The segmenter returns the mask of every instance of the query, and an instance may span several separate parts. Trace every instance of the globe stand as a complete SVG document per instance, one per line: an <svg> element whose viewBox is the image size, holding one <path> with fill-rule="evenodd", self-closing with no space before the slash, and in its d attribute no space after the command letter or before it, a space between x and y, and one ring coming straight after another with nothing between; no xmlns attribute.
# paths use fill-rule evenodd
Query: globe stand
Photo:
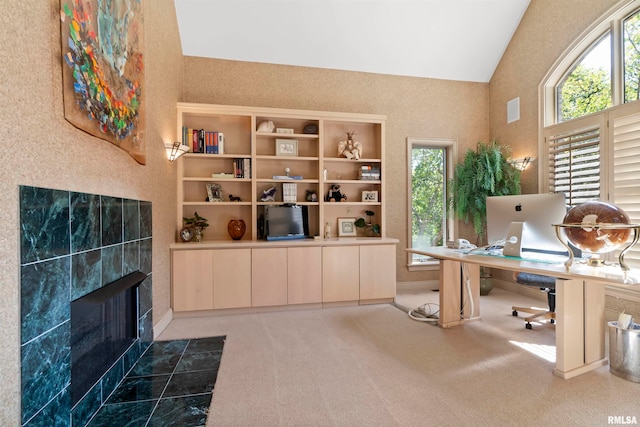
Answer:
<svg viewBox="0 0 640 427"><path fill-rule="evenodd" d="M565 224L554 224L556 235L561 244L568 250L569 258L565 263L566 272L569 272L574 260L573 251L566 240L562 238L561 230L568 228L579 228L597 232L600 230L630 230L633 235L632 237L621 250L618 256L618 262L620 267L625 274L625 280L627 272L632 270L624 260L624 256L627 251L639 241L640 237L640 224L634 224L605 223L589 224ZM597 267L605 266L605 262L601 259L599 254L593 253L591 257L585 261L588 266Z"/></svg>

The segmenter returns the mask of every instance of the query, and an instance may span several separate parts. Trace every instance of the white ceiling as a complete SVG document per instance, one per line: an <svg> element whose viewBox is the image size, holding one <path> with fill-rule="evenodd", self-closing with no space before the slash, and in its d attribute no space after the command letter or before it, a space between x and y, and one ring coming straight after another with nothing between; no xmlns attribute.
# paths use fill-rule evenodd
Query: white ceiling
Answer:
<svg viewBox="0 0 640 427"><path fill-rule="evenodd" d="M180 36L184 55L264 63L302 66L395 75L479 82L489 81L522 17L531 0L175 0Z"/></svg>

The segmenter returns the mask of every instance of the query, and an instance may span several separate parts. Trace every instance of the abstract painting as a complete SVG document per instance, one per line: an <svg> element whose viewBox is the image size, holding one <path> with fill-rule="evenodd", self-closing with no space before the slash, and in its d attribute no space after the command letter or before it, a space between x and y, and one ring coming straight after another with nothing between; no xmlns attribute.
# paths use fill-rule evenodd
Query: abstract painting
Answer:
<svg viewBox="0 0 640 427"><path fill-rule="evenodd" d="M63 91L65 119L78 128L94 136L109 141L127 152L140 164L146 164L144 137L143 84L144 79L143 42L143 0L60 0L62 54L63 58Z"/></svg>

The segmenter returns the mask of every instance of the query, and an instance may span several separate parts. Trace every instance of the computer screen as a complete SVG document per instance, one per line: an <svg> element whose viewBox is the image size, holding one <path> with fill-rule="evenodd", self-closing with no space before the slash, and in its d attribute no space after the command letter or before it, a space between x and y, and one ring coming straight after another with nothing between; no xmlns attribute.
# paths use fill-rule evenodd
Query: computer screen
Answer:
<svg viewBox="0 0 640 427"><path fill-rule="evenodd" d="M294 205L270 205L265 207L266 239L269 240L302 239L308 235L308 215L306 206Z"/></svg>
<svg viewBox="0 0 640 427"><path fill-rule="evenodd" d="M514 236L508 236L510 227L515 223L522 223L522 234L519 238L522 251L567 254L567 249L559 242L553 224L561 224L567 211L566 201L564 194L546 193L548 194L530 194L487 197L486 203L487 225L487 233L488 243L504 245L504 241Z"/></svg>

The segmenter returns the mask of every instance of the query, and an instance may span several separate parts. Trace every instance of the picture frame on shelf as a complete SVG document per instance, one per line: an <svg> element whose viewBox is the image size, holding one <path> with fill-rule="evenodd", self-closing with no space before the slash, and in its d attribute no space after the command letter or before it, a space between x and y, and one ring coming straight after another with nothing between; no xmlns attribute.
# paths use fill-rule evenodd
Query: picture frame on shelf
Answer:
<svg viewBox="0 0 640 427"><path fill-rule="evenodd" d="M275 148L276 156L298 156L298 141L293 139L275 139Z"/></svg>
<svg viewBox="0 0 640 427"><path fill-rule="evenodd" d="M339 237L356 237L356 228L355 223L356 219L352 217L340 217L342 218L337 218L338 234Z"/></svg>
<svg viewBox="0 0 640 427"><path fill-rule="evenodd" d="M362 191L362 202L378 202L378 191Z"/></svg>
<svg viewBox="0 0 640 427"><path fill-rule="evenodd" d="M210 202L221 202L222 200L222 193L220 184L214 183L207 183L206 186L207 190L208 200Z"/></svg>

